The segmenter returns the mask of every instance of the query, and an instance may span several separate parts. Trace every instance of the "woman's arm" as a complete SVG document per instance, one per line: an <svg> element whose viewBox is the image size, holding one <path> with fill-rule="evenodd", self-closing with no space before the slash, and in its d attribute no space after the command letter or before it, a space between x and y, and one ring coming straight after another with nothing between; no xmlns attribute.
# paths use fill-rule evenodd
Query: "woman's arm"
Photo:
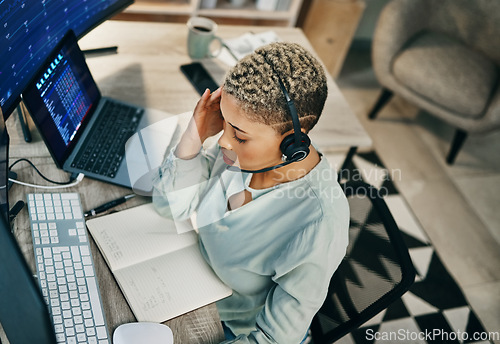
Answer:
<svg viewBox="0 0 500 344"><path fill-rule="evenodd" d="M208 89L204 92L197 104L194 111L193 116L190 121L186 130L183 134L176 149L175 154L178 158L185 160L191 159L198 154L205 140L210 137L215 135L221 131L223 127L222 125L223 121L220 108L221 87L211 94Z"/></svg>
<svg viewBox="0 0 500 344"><path fill-rule="evenodd" d="M222 118L220 110L220 100L221 88L210 94L208 88L198 102L188 125L179 142L160 167L157 175L154 181L153 202L158 212L164 216L183 221L188 218L197 208L201 195L205 189L210 178L210 172L217 155L218 147L214 147L203 154L199 154L203 143L207 138L216 134L222 129Z"/></svg>

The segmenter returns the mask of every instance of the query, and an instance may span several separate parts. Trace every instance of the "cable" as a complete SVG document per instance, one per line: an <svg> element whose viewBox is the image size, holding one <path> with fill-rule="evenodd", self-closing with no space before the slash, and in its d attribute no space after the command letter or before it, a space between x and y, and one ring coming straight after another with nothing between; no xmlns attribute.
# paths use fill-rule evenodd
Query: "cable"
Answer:
<svg viewBox="0 0 500 344"><path fill-rule="evenodd" d="M20 158L14 162L9 166L9 170L10 170L18 163L23 161L26 162L31 165L40 176L45 180L51 183L59 185L67 185L73 182L74 178L72 178L68 181L66 182L62 182L54 181L44 176L33 163L29 160L24 158Z"/></svg>
<svg viewBox="0 0 500 344"><path fill-rule="evenodd" d="M78 184L82 181L84 177L84 173L80 173L77 177L75 182L67 184L60 185L54 186L45 186L32 184L19 181L15 179L9 178L9 182L10 181L14 183L30 187L46 189L58 189L63 188L76 186Z"/></svg>

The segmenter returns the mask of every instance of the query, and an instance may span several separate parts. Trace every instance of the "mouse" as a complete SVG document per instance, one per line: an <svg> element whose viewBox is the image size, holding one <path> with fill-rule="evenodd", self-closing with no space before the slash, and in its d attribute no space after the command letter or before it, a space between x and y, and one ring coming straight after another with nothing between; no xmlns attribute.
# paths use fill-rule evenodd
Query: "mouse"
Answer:
<svg viewBox="0 0 500 344"><path fill-rule="evenodd" d="M128 323L118 326L113 333L113 344L173 344L173 334L171 330L167 325L149 322L136 322L134 323Z"/></svg>

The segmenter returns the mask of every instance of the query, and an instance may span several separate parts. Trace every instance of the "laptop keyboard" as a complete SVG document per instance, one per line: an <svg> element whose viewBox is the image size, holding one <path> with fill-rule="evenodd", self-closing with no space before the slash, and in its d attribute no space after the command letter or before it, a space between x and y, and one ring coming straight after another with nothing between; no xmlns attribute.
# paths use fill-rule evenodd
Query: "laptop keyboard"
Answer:
<svg viewBox="0 0 500 344"><path fill-rule="evenodd" d="M72 167L104 176L114 178L125 154L125 143L135 132L144 111L128 105L107 100L91 132L86 139L83 146L70 166Z"/></svg>

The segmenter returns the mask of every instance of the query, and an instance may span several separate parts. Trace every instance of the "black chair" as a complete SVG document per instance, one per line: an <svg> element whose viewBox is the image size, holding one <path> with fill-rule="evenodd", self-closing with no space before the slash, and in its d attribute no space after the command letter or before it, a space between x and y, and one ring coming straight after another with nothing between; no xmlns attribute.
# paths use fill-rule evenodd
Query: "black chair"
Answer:
<svg viewBox="0 0 500 344"><path fill-rule="evenodd" d="M321 344L332 343L354 330L383 310L400 297L408 290L414 281L415 271L401 233L383 199L376 188L361 182L347 182L343 187L350 205L350 224L349 243L346 256L333 276L330 285L327 298L311 324L311 331L314 344Z"/></svg>

